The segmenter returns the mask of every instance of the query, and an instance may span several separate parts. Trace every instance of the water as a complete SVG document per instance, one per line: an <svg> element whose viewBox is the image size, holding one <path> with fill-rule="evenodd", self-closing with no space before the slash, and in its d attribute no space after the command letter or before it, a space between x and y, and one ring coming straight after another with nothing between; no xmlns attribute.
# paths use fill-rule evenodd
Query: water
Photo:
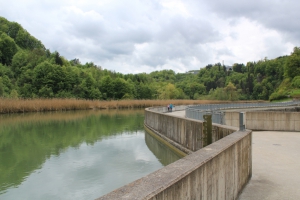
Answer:
<svg viewBox="0 0 300 200"><path fill-rule="evenodd" d="M25 199L35 200L46 199L94 199L163 167L179 159L179 156L145 132L143 125L144 117L143 110L130 110L120 111L115 110L111 111L87 111L44 113L5 115L0 115L0 199L6 200Z"/></svg>

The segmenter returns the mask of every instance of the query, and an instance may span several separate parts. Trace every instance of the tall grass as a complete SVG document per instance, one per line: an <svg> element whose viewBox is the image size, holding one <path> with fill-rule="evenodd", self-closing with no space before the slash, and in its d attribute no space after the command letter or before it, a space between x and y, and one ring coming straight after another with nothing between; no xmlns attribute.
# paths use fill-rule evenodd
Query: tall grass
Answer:
<svg viewBox="0 0 300 200"><path fill-rule="evenodd" d="M59 121L63 121L67 122L79 120L86 118L90 116L96 116L100 115L111 116L119 115L126 116L130 115L135 114L138 112L142 114L143 114L144 111L140 109L139 110L133 109L121 109L123 110L117 109L113 109L111 110L108 109L104 110L84 110L80 112L66 111L60 112L59 110L58 112L54 111L43 113L39 112L35 112L18 114L11 113L13 114L0 115L0 129L3 127L7 126L11 126L12 124L16 124L32 122L40 122Z"/></svg>
<svg viewBox="0 0 300 200"><path fill-rule="evenodd" d="M9 113L19 113L34 112L57 111L78 110L101 109L114 109L137 108L144 108L156 106L166 106L171 103L174 105L188 105L201 104L224 103L229 103L229 101L205 100L122 100L106 101L92 100L70 99L18 99L0 98L0 114ZM249 100L245 102L250 102Z"/></svg>
<svg viewBox="0 0 300 200"><path fill-rule="evenodd" d="M56 111L77 110L100 109L114 109L137 108L143 108L157 106L166 106L171 103L175 105L188 105L197 104L220 103L224 103L224 101L202 100L119 100L109 101L89 100L67 99L16 99L0 98L0 114L9 113L16 113L35 112Z"/></svg>

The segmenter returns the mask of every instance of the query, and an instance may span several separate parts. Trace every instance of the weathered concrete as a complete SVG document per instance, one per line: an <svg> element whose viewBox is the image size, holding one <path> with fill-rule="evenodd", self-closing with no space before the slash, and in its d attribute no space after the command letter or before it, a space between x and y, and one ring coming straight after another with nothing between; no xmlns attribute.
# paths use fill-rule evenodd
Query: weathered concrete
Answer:
<svg viewBox="0 0 300 200"><path fill-rule="evenodd" d="M296 199L300 199L300 192L298 188L300 184L300 176L298 175L300 170L300 161L299 157L300 147L300 132L264 131L252 133L253 140L252 147L252 177L247 185L240 195L239 200L277 200L288 199L292 200ZM238 116L241 111L251 112L254 109L248 109L246 110L240 110L226 111L227 119L232 120L237 126ZM299 112L299 107L294 108L288 107L289 108L260 109L258 110L266 112L271 111L275 111L279 114L284 114L284 112ZM185 112L176 112L176 115L181 116L185 116ZM264 122L265 118L260 120Z"/></svg>
<svg viewBox="0 0 300 200"><path fill-rule="evenodd" d="M245 113L245 125L247 129L254 130L287 131L300 131L300 112L273 111L263 110L247 110ZM241 111L231 111L227 110L225 113L225 124L227 125L234 126L238 126L239 124L239 112Z"/></svg>
<svg viewBox="0 0 300 200"><path fill-rule="evenodd" d="M196 152L193 153L153 173L116 190L98 199L149 199L157 200L162 199L166 200L187 199L236 199L251 177L252 171L252 153L251 148L252 138L251 131L247 130L242 132L238 131L233 127L218 125L214 124L214 143L205 147L203 140L206 137L202 135L202 122L177 116L155 112L146 109L145 114L145 124L161 134L179 144Z"/></svg>
<svg viewBox="0 0 300 200"><path fill-rule="evenodd" d="M127 199L132 200L137 199L166 200L199 199L236 199L243 188L249 180L251 176L252 167L251 142L251 135L249 131L243 132L236 132L200 150L177 161L151 174L116 190L98 199L98 200L111 199Z"/></svg>
<svg viewBox="0 0 300 200"><path fill-rule="evenodd" d="M265 131L261 132L252 132L253 142L252 148L253 156L253 166L252 177L240 196L239 200L277 200L288 199L293 200L300 199L300 192L299 188L300 182L300 160L299 156L300 148L300 132L286 132Z"/></svg>
<svg viewBox="0 0 300 200"><path fill-rule="evenodd" d="M300 112L292 112L272 111L251 111L246 113L246 126L248 129L255 130L267 130L286 131L300 131Z"/></svg>
<svg viewBox="0 0 300 200"><path fill-rule="evenodd" d="M203 128L202 121L192 119L188 119L180 116L175 116L169 113L165 114L166 113L159 113L152 110L145 109L145 124L166 137L188 149L192 151L196 151L206 146L207 145L206 138L208 136L203 133ZM214 142L238 130L236 127L226 126L225 125L213 124L213 128L212 141Z"/></svg>
<svg viewBox="0 0 300 200"><path fill-rule="evenodd" d="M225 114L224 122L225 124L230 126L239 127L239 115L240 111L226 111Z"/></svg>

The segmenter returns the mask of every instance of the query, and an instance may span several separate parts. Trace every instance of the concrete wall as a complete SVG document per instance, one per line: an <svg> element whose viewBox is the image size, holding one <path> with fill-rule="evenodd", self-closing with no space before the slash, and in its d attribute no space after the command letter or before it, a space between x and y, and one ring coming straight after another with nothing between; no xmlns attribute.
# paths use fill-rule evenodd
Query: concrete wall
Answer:
<svg viewBox="0 0 300 200"><path fill-rule="evenodd" d="M246 112L246 126L248 129L255 130L260 130L279 131L300 131L300 112L293 112L271 111L249 111L251 112Z"/></svg>
<svg viewBox="0 0 300 200"><path fill-rule="evenodd" d="M239 113L241 112L235 112L225 111L224 125L225 124L230 126L239 127Z"/></svg>
<svg viewBox="0 0 300 200"><path fill-rule="evenodd" d="M246 111L244 117L245 125L247 129L254 130L259 130L280 131L300 131L300 112L273 111ZM239 125L239 112L235 111L226 111L225 114L225 123L226 125L238 127Z"/></svg>
<svg viewBox="0 0 300 200"><path fill-rule="evenodd" d="M214 125L215 131L219 136L215 134L214 138L222 137L226 134L231 134L161 169L99 198L99 200L110 199L128 199L132 200L137 199L166 200L199 199L237 199L240 193L251 177L252 173L252 148L251 150L252 139L251 130L241 132L237 131L232 133L236 129L228 126L218 126ZM145 124L165 135L192 149L196 149L200 148L202 144L201 140L202 122L168 115L147 110L145 112Z"/></svg>
<svg viewBox="0 0 300 200"><path fill-rule="evenodd" d="M166 137L188 149L192 151L196 151L207 145L206 140L207 135L205 135L203 129L203 125L201 121L168 115L162 113L158 113L151 110L145 109L145 124ZM213 129L212 134L213 142L214 142L236 131L238 129L234 127L220 125L216 124L213 124Z"/></svg>

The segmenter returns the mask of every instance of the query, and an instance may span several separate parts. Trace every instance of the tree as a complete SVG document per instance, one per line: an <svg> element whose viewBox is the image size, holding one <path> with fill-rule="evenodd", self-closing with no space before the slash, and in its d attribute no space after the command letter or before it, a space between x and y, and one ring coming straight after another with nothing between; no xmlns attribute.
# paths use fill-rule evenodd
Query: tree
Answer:
<svg viewBox="0 0 300 200"><path fill-rule="evenodd" d="M228 100L228 95L224 88L217 88L215 89L211 89L209 92L210 98L214 100Z"/></svg>
<svg viewBox="0 0 300 200"><path fill-rule="evenodd" d="M54 57L55 63L61 66L63 65L63 61L62 58L61 58L59 53L58 52L54 52Z"/></svg>
<svg viewBox="0 0 300 200"><path fill-rule="evenodd" d="M240 64L236 63L233 65L233 71L235 72L244 73L246 70L246 66L245 68L244 64Z"/></svg>
<svg viewBox="0 0 300 200"><path fill-rule="evenodd" d="M237 100L237 95L236 88L230 81L226 87L225 86L225 91L228 92L229 96L229 100Z"/></svg>
<svg viewBox="0 0 300 200"><path fill-rule="evenodd" d="M295 76L299 76L300 74L300 48L295 46L294 51L291 55L287 60L286 64L285 65L285 76L293 79Z"/></svg>
<svg viewBox="0 0 300 200"><path fill-rule="evenodd" d="M18 33L20 29L22 29L21 25L15 22L8 22L8 29L6 33L8 36L14 39L16 39Z"/></svg>
<svg viewBox="0 0 300 200"><path fill-rule="evenodd" d="M141 83L137 85L137 98L140 99L152 99L153 97L153 92L151 87L149 86L151 85L144 84L142 81Z"/></svg>
<svg viewBox="0 0 300 200"><path fill-rule="evenodd" d="M16 76L19 76L21 72L21 68L26 66L28 62L28 55L27 51L18 51L13 57L12 61L11 66L12 71L14 72Z"/></svg>
<svg viewBox="0 0 300 200"><path fill-rule="evenodd" d="M176 86L170 83L168 83L162 87L161 86L158 92L159 94L158 98L161 99L176 99L180 94L179 90L175 87Z"/></svg>
<svg viewBox="0 0 300 200"><path fill-rule="evenodd" d="M0 36L0 63L1 63L5 65L10 65L13 57L17 51L17 46L13 39L8 36L4 33L3 32Z"/></svg>
<svg viewBox="0 0 300 200"><path fill-rule="evenodd" d="M262 96L263 89L264 89L261 83L256 83L258 84L255 84L253 89L253 93L252 95L254 99L263 99Z"/></svg>
<svg viewBox="0 0 300 200"><path fill-rule="evenodd" d="M112 78L108 75L107 75L103 77L100 82L100 90L102 94L104 99L107 100L105 99L110 99L114 98L114 87Z"/></svg>
<svg viewBox="0 0 300 200"><path fill-rule="evenodd" d="M122 99L125 94L127 94L127 96L132 96L132 92L129 84L122 78L116 78L113 82L113 88L114 94L114 98L118 99Z"/></svg>

